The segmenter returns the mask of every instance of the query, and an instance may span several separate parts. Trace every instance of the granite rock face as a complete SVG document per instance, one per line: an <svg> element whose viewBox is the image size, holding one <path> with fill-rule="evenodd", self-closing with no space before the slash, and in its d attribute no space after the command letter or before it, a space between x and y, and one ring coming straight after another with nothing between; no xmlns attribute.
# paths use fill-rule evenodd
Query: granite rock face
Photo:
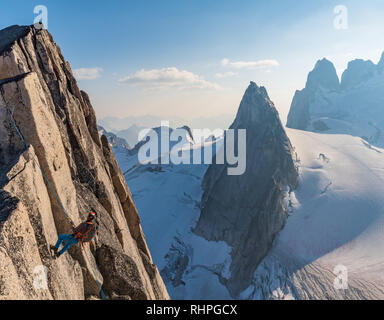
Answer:
<svg viewBox="0 0 384 320"><path fill-rule="evenodd" d="M292 147L280 121L278 114L264 87L259 87L252 81L243 97L236 117L230 129L246 129L246 171L241 175L227 175L227 165L213 164L208 168L203 180L203 194L201 204L201 214L194 232L210 241L224 241L232 247L232 261L230 269L230 277L221 280L227 287L232 296L236 297L250 285L255 270L270 248L275 237L284 225L287 217L286 206L283 199L298 185L298 175L292 156Z"/></svg>
<svg viewBox="0 0 384 320"><path fill-rule="evenodd" d="M379 62L375 64L369 60L356 59L348 63L348 67L343 73L339 82L335 67L331 62L325 59L317 61L315 68L309 74L305 88L295 93L288 116L287 127L291 128L318 132L348 134L360 137L372 144L382 147L384 146L384 114L383 110L384 98L384 53Z"/></svg>
<svg viewBox="0 0 384 320"><path fill-rule="evenodd" d="M309 107L317 91L323 88L330 91L338 91L340 88L339 80L334 65L326 59L322 59L317 62L314 69L309 73L305 89L301 90L302 91L297 90L293 99L287 121L287 127L305 130L309 124L310 118L310 111Z"/></svg>
<svg viewBox="0 0 384 320"><path fill-rule="evenodd" d="M374 76L377 67L371 60L365 61L361 59L356 59L348 63L348 67L342 75L340 86L342 90L347 90L351 89L359 84L368 80Z"/></svg>
<svg viewBox="0 0 384 320"><path fill-rule="evenodd" d="M117 163L106 137L99 137L95 114L88 95L79 89L68 62L64 60L60 49L46 29L37 30L32 26L13 26L0 31L0 299L81 299L98 296L99 290L96 280L101 283L109 298L126 299L169 299L168 293L149 252L141 227L138 213L123 175ZM72 220L77 224L84 220L91 209L98 211L100 222L99 236L93 245L87 245L83 251L77 246L73 246L68 253L56 260L52 260L49 253L49 246L55 243L59 233L71 233L70 224L55 196L42 177L41 167L60 198ZM126 272L116 272L119 281L113 281L114 273L123 261L129 261L129 266L135 270L135 280ZM14 106L15 110L14 116L17 126L30 146L26 149L11 122L11 111ZM35 284L39 270L46 270L48 284L43 288ZM105 248L112 252L113 259L106 259ZM122 282L126 284L123 292L118 285Z"/></svg>

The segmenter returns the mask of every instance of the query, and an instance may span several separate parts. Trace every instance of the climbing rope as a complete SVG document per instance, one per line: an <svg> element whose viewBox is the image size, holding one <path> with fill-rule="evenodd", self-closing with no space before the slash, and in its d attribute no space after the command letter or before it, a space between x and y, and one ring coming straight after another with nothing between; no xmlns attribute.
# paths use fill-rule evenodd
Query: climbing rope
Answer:
<svg viewBox="0 0 384 320"><path fill-rule="evenodd" d="M51 184L49 180L44 172L35 156L34 155L33 160L40 170L44 179L47 183L49 187L52 191L55 197L63 210L64 213L68 219L72 226L74 226L74 224L70 216L64 206L59 196ZM11 119L13 126L24 145L27 151L29 148L29 146L25 140L17 125L15 121L14 116L15 107L13 106L11 113ZM88 260L86 254L84 254L85 258L90 266L91 269L96 282L99 289L100 295L104 301L105 300L107 299L102 289L102 287L98 280L96 278L96 274L94 270Z"/></svg>

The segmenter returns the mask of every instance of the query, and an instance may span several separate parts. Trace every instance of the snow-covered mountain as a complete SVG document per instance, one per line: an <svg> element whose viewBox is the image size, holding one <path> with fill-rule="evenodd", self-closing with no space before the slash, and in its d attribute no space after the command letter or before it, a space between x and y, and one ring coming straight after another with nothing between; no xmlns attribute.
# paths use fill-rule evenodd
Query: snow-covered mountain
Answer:
<svg viewBox="0 0 384 320"><path fill-rule="evenodd" d="M129 144L125 139L118 136L113 133L106 131L102 126L98 126L98 131L100 136L103 135L105 135L110 143L111 145L111 147L118 147L124 149L131 149L130 145Z"/></svg>
<svg viewBox="0 0 384 320"><path fill-rule="evenodd" d="M384 53L378 64L358 59L351 61L342 75L340 83L334 65L329 61L325 59L318 61L314 69L309 73L306 87L300 91L296 91L288 117L287 127L317 132L336 133L343 133L361 137L377 146L384 147Z"/></svg>
<svg viewBox="0 0 384 320"><path fill-rule="evenodd" d="M283 201L289 216L268 253L257 267L247 288L240 293L238 298L245 299L384 299L383 257L384 243L383 229L384 225L384 157L384 150L373 146L362 138L349 135L316 133L287 128L287 134L294 148L294 160L299 172L299 187L290 193L286 192ZM175 299L233 299L227 287L227 281L231 277L232 247L223 241L209 241L197 235L194 231L200 218L203 180L209 165L140 165L129 171L135 164L132 155L116 154L123 171L128 171L125 177L131 187L132 195L141 214L141 220L154 261L158 265L171 297ZM335 288L337 271L347 270L347 290ZM207 145L198 144L193 146L204 149ZM222 144L222 137L212 143Z"/></svg>
<svg viewBox="0 0 384 320"><path fill-rule="evenodd" d="M254 273L250 286L240 294L239 298L246 299L384 299L384 287L383 264L384 236L382 231L384 227L384 157L384 150L372 146L361 138L344 135L314 133L287 128L287 133L294 146L300 176L298 189L284 199L290 214L286 223L268 254L262 261ZM232 299L224 283L230 277L231 249L224 241L208 241L196 235L193 231L200 216L200 203L203 192L201 185L208 165L151 165L141 166L126 176L138 209L141 213L141 220L154 261L160 269L172 299ZM338 264L348 267L348 290L337 290L334 286L336 275L333 271ZM118 156L120 163L125 161Z"/></svg>
<svg viewBox="0 0 384 320"><path fill-rule="evenodd" d="M231 246L231 257L230 274L223 280L231 295L235 297L250 284L254 271L269 250L277 233L282 229L286 221L287 214L283 199L289 193L297 186L297 172L293 159L292 147L279 118L278 113L265 88L257 86L255 82L251 82L244 94L235 119L229 130L246 130L246 165L243 173L236 175L229 175L227 169L230 165L213 163L208 169L203 179L202 187L204 192L201 203L201 214L195 229L196 233L208 240L215 241L224 241ZM241 152L240 145L237 153Z"/></svg>
<svg viewBox="0 0 384 320"><path fill-rule="evenodd" d="M129 144L129 145L134 146L139 142L139 132L144 129L145 129L145 127L136 125L137 124L134 124L132 125L126 129L116 131L116 135L125 139Z"/></svg>

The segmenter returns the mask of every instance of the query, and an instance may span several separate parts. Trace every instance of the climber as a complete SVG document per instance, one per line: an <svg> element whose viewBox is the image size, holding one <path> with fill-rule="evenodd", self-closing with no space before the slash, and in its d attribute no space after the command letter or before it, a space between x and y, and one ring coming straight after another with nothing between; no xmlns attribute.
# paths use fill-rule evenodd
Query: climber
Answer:
<svg viewBox="0 0 384 320"><path fill-rule="evenodd" d="M80 243L82 248L84 248L84 243L91 242L96 233L98 235L98 227L97 214L93 211L88 214L87 220L76 227L72 224L72 234L60 234L57 242L55 246L51 246L51 250L53 251L56 258L58 258L74 244ZM65 243L63 247L60 251L58 251L64 240Z"/></svg>

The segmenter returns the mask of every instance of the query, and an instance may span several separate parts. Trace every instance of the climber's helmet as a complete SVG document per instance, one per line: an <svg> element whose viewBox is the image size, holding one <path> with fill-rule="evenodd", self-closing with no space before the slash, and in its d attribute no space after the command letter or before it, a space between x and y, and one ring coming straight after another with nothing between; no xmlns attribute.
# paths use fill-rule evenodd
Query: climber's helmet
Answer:
<svg viewBox="0 0 384 320"><path fill-rule="evenodd" d="M95 211L91 211L88 216L87 221L91 221L97 218L97 215Z"/></svg>

